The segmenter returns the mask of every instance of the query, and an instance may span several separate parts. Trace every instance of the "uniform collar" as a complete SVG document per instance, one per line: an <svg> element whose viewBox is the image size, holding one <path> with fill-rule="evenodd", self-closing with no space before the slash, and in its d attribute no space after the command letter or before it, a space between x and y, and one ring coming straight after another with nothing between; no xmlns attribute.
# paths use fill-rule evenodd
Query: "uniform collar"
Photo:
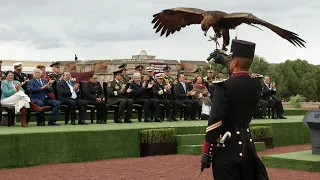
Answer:
<svg viewBox="0 0 320 180"><path fill-rule="evenodd" d="M250 76L249 73L250 72L244 71L238 71L240 72L236 72L232 73L232 77L243 76Z"/></svg>

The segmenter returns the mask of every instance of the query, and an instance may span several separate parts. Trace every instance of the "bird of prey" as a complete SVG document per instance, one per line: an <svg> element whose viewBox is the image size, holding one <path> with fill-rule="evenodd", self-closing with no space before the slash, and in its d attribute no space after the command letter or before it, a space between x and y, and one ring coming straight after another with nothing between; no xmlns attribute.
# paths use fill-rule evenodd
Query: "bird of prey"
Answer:
<svg viewBox="0 0 320 180"><path fill-rule="evenodd" d="M153 15L152 25L153 23L154 25L153 29L157 29L155 33L161 32L160 36L166 34L166 37L178 31L187 26L195 24L201 24L201 28L204 32L204 35L207 36L207 31L212 27L214 31L214 37L210 37L210 39L215 41L216 45L220 45L217 40L222 37L223 41L223 45L222 50L228 51L226 47L230 44L229 43L230 39L229 30L234 29L238 26L244 23L253 26L257 28L254 24L264 26L268 28L283 38L287 40L295 46L305 47L303 39L299 38L297 34L293 32L283 29L277 26L263 20L257 17L250 13L240 12L232 13L228 13L220 11L207 11L200 9L194 8L190 8L180 7L176 8L166 9L160 12Z"/></svg>

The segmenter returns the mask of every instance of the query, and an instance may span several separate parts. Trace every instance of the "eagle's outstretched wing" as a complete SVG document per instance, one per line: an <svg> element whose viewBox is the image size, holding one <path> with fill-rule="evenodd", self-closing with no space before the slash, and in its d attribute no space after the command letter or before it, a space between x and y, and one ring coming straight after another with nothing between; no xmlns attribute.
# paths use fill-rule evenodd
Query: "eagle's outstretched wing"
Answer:
<svg viewBox="0 0 320 180"><path fill-rule="evenodd" d="M224 24L229 27L227 28L233 29L237 27L239 25L243 23L249 24L258 24L264 26L268 28L283 38L287 40L295 46L297 45L300 47L305 47L304 43L306 42L303 39L299 38L297 34L293 32L283 29L277 26L263 20L257 17L250 13L231 13L223 17L219 23Z"/></svg>
<svg viewBox="0 0 320 180"><path fill-rule="evenodd" d="M166 37L169 35L181 30L181 28L188 26L192 24L200 24L204 16L205 11L200 9L192 8L184 8L180 7L182 8L173 8L164 10L159 13L153 15L154 19L152 20L152 24L155 24L153 28L153 29L157 28L155 33L157 33L162 29L161 33L160 37L161 36L166 33Z"/></svg>

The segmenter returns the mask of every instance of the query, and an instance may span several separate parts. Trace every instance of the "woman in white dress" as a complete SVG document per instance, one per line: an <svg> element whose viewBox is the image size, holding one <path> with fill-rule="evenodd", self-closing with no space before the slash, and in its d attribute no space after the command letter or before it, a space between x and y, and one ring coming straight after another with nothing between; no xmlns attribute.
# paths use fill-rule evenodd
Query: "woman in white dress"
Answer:
<svg viewBox="0 0 320 180"><path fill-rule="evenodd" d="M37 111L41 111L45 108L37 105L33 102L30 99L24 92L19 81L14 80L14 75L12 71L6 71L5 74L6 79L1 82L1 92L2 90L1 99L1 105L4 106L13 106L15 107L15 111L16 115L19 111L21 114L21 121L22 127L26 127L28 126L27 121L27 108L31 107L34 111L39 112Z"/></svg>

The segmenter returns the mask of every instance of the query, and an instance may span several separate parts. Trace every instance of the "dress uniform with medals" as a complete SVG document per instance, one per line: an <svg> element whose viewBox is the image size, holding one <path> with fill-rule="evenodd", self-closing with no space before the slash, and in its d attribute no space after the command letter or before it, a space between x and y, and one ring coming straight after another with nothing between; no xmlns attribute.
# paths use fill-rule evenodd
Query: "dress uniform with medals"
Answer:
<svg viewBox="0 0 320 180"><path fill-rule="evenodd" d="M268 180L268 175L264 165L258 156L252 138L249 125L259 99L262 86L260 80L255 78L251 78L248 72L250 66L243 69L238 61L245 61L244 63L250 63L250 58L253 62L255 48L255 44L250 42L239 40L232 40L231 51L232 55L231 59L227 64L228 69L232 74L230 78L217 84L214 91L211 110L202 151L201 164L201 170L208 168L212 165L213 176L215 180Z"/></svg>
<svg viewBox="0 0 320 180"><path fill-rule="evenodd" d="M173 77L169 76L169 73L171 69L168 65L167 68L166 66L163 70L166 76L165 77L165 83L167 84L171 84L172 85L174 83L175 79ZM166 74L167 72L167 76Z"/></svg>
<svg viewBox="0 0 320 180"><path fill-rule="evenodd" d="M108 100L107 100L109 105L119 104L118 113L118 117L115 123L122 123L121 117L124 113L124 110L127 110L124 121L126 123L132 123L132 121L130 119L132 115L133 101L132 99L127 99L122 96L126 93L124 89L121 93L121 91L122 87L126 85L124 83L123 85L122 79L123 77L122 70L120 70L113 72L113 73L115 77L113 80L108 83L107 91L108 93Z"/></svg>
<svg viewBox="0 0 320 180"><path fill-rule="evenodd" d="M123 80L122 80L124 84L130 83L129 82L131 78L130 77L130 76L125 73L123 73L123 71L126 71L127 69L126 70L127 64L123 64L117 68L121 69L123 74Z"/></svg>
<svg viewBox="0 0 320 180"><path fill-rule="evenodd" d="M56 81L52 84L52 85L54 92L50 92L49 96L50 95L53 99L58 99L56 98L57 90L56 84L61 80L62 74L60 73L51 72L53 73L49 73L45 78L47 81L52 80ZM50 67L55 68L60 68L59 66L59 62L53 62L50 66Z"/></svg>
<svg viewBox="0 0 320 180"><path fill-rule="evenodd" d="M26 94L28 94L27 85L27 81L25 81L30 79L28 78L27 74L21 72L23 68L22 63L23 62L19 62L14 64L13 63L14 69L15 71L13 72L14 76L14 79L20 82L21 84L22 89L24 90Z"/></svg>
<svg viewBox="0 0 320 180"><path fill-rule="evenodd" d="M158 73L156 76L157 81L156 82L153 86L153 97L158 100L160 104L163 104L167 115L167 121L177 121L177 119L172 116L172 113L171 109L175 109L176 112L178 108L175 103L172 103L172 101L170 101L172 95L171 93L171 89L169 92L165 87L166 83L162 80L164 80L166 75L162 73ZM164 114L161 115L164 117Z"/></svg>

